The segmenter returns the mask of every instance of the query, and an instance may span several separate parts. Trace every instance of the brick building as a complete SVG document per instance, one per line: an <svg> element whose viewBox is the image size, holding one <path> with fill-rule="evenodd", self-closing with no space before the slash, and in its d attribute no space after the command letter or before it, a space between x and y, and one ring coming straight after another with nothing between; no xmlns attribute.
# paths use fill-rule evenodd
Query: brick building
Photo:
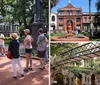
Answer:
<svg viewBox="0 0 100 85"><path fill-rule="evenodd" d="M89 22L90 24L89 19L89 13L87 12L82 12L82 8L80 8L74 7L71 3L67 3L69 4L63 8L58 8L57 13L57 29L60 30L67 31L68 23L70 22L72 26L72 30L74 31L78 29L80 29L82 31L83 30L87 31L89 27ZM95 13L91 13L91 19L93 22L93 20Z"/></svg>

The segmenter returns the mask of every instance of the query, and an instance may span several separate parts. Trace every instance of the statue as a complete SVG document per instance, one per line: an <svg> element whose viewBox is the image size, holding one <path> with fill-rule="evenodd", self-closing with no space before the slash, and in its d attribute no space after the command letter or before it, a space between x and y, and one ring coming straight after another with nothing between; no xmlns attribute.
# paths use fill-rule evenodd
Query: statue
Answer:
<svg viewBox="0 0 100 85"><path fill-rule="evenodd" d="M71 21L69 21L68 24L68 33L67 37L72 37L72 28Z"/></svg>

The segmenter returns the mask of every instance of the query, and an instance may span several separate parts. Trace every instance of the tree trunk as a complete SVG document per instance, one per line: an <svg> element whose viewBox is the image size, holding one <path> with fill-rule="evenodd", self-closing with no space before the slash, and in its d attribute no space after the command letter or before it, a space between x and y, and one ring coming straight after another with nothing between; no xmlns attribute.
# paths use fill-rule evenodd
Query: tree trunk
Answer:
<svg viewBox="0 0 100 85"><path fill-rule="evenodd" d="M24 28L28 28L27 27L26 17L23 18L24 24Z"/></svg>
<svg viewBox="0 0 100 85"><path fill-rule="evenodd" d="M22 23L19 19L18 21L20 26L22 25Z"/></svg>

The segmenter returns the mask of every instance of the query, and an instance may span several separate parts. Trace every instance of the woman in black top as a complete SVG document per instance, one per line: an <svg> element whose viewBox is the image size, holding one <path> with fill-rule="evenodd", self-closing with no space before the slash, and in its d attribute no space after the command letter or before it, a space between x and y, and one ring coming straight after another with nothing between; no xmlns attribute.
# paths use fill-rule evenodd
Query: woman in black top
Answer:
<svg viewBox="0 0 100 85"><path fill-rule="evenodd" d="M12 66L14 74L13 73L13 78L15 78L16 80L17 76L16 65L17 63L20 69L21 74L22 78L24 75L22 74L24 74L21 63L20 64L20 60L19 47L20 45L18 40L16 39L18 39L18 35L16 33L12 33L10 36L10 38L13 40L10 41L8 51L10 51L12 55L13 59L12 60Z"/></svg>

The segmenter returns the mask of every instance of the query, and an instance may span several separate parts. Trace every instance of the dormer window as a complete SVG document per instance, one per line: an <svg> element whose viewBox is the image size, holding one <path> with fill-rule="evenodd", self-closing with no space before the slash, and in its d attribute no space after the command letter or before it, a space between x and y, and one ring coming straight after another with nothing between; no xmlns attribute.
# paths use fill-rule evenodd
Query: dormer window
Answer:
<svg viewBox="0 0 100 85"><path fill-rule="evenodd" d="M72 10L67 10L67 14L70 15L72 15Z"/></svg>
<svg viewBox="0 0 100 85"><path fill-rule="evenodd" d="M81 13L81 11L79 10L75 12L77 13L75 14L80 15Z"/></svg>
<svg viewBox="0 0 100 85"><path fill-rule="evenodd" d="M59 11L59 15L63 15L65 13L63 11Z"/></svg>

